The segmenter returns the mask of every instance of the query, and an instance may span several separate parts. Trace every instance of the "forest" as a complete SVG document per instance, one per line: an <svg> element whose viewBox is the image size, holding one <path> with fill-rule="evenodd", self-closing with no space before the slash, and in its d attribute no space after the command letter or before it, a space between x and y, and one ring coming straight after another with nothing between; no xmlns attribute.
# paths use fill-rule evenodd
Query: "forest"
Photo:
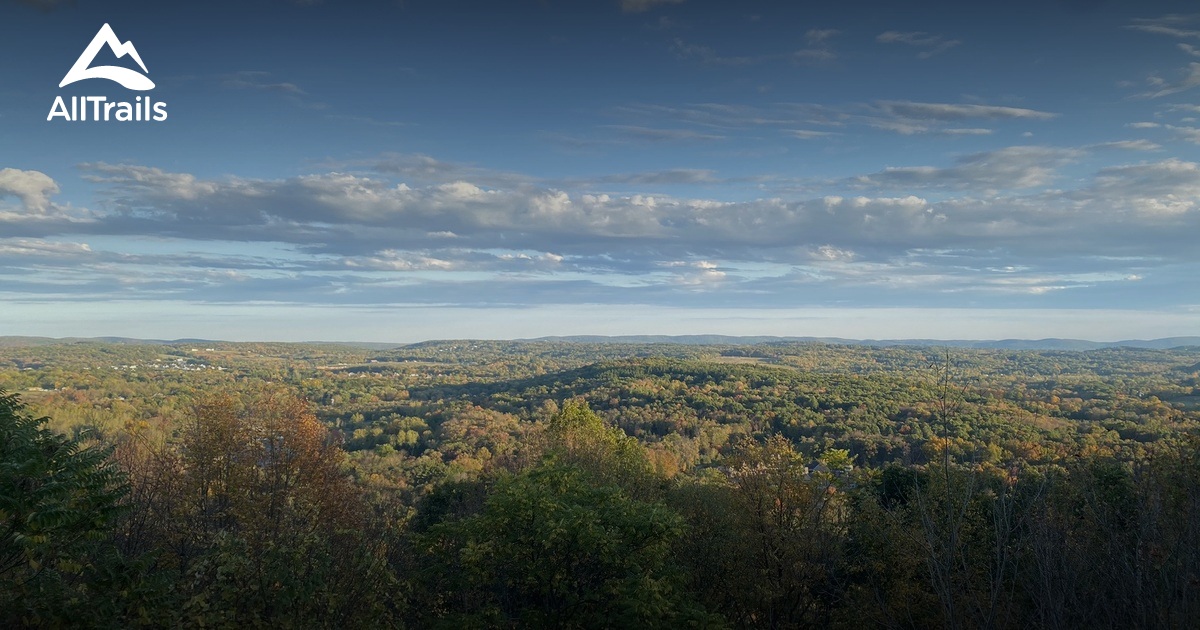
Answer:
<svg viewBox="0 0 1200 630"><path fill-rule="evenodd" d="M546 627L877 628L1187 628L1200 619L1200 347L1057 350L850 345L784 341L703 345L582 341L438 341L408 345L158 342L0 338L0 624L6 627L381 628Z"/></svg>

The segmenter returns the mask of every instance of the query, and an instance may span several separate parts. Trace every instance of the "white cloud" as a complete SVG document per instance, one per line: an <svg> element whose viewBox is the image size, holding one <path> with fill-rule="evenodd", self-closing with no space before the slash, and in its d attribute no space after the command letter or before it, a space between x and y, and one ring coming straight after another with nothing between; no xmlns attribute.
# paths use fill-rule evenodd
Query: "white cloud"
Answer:
<svg viewBox="0 0 1200 630"><path fill-rule="evenodd" d="M707 260L691 261L669 261L661 265L674 270L674 283L696 289L711 288L722 283L727 277L727 273L721 269L718 264Z"/></svg>
<svg viewBox="0 0 1200 630"><path fill-rule="evenodd" d="M91 247L87 243L64 242L56 242L39 239L0 239L0 256L17 256L29 259L37 257L50 257L59 258L92 253Z"/></svg>
<svg viewBox="0 0 1200 630"><path fill-rule="evenodd" d="M1171 158L1157 162L1110 167L1101 170L1096 177L1093 191L1102 194L1109 194L1114 207L1154 216L1174 216L1195 211L1200 205L1200 164Z"/></svg>
<svg viewBox="0 0 1200 630"><path fill-rule="evenodd" d="M39 171L5 168L0 170L0 198L9 195L17 197L20 201L25 212L36 214L47 214L51 208L50 196L59 193L59 187L53 179Z"/></svg>
<svg viewBox="0 0 1200 630"><path fill-rule="evenodd" d="M7 239L0 239L0 275L10 292L126 300L148 295L207 301L271 300L339 304L377 304L403 299L421 304L578 303L686 304L688 300L722 300L750 305L777 305L812 295L826 301L855 300L884 291L892 303L932 303L980 294L1070 302L1136 275L1159 287L1165 275L1183 283L1200 265L1193 237L1200 229L1200 165L1176 159L1112 166L1066 189L1055 189L1061 168L1085 156L1084 150L1033 146L964 155L947 166L898 166L858 178L827 183L829 194L793 199L769 197L734 201L666 195L590 193L579 187L601 181L704 181L715 173L685 169L598 177L577 185L547 186L522 177L485 184L468 178L407 185L379 172L371 177L334 171L284 179L204 178L138 165L88 164L82 173L101 188L102 210L83 223L43 216L6 219ZM175 251L236 251L240 243L243 254L139 254L126 249L166 239ZM1135 140L1090 148L1149 150ZM462 173L469 169L446 163L437 173ZM43 179L33 194L53 195Z"/></svg>
<svg viewBox="0 0 1200 630"><path fill-rule="evenodd" d="M372 256L353 257L343 260L346 266L353 269L365 269L381 271L449 271L463 268L462 262L441 259L415 253L397 251L390 249L385 249Z"/></svg>
<svg viewBox="0 0 1200 630"><path fill-rule="evenodd" d="M852 251L846 249L842 249L831 245L821 245L814 250L811 255L813 259L828 261L851 261L856 258L856 254Z"/></svg>

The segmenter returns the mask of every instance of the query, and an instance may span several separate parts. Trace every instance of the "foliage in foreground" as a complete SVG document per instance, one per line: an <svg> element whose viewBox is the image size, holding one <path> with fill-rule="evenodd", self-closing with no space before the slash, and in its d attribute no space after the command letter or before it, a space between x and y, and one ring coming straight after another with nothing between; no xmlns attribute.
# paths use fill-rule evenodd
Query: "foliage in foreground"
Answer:
<svg viewBox="0 0 1200 630"><path fill-rule="evenodd" d="M109 458L112 449L84 445L80 440L63 437L44 428L48 419L32 417L16 397L0 392L0 550L0 626L17 627L28 625L64 626L87 619L91 625L117 627L158 620L164 605L162 582L146 575L147 563L130 560L120 554L110 535L124 512L122 501L128 491L125 476Z"/></svg>

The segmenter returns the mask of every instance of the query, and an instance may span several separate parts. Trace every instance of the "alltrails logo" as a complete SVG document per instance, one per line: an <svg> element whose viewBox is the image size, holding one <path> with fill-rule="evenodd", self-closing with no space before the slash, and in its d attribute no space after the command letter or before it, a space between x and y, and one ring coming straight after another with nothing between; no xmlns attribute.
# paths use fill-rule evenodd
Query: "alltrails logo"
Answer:
<svg viewBox="0 0 1200 630"><path fill-rule="evenodd" d="M88 79L106 79L117 83L130 90L145 91L152 90L156 86L146 75L148 71L138 52L131 41L122 43L107 22L101 28L59 84L59 88ZM133 102L110 101L104 96L71 96L69 102L60 95L56 97L47 118L47 122L59 117L68 121L165 121L168 116L165 102L154 102L150 96L137 96ZM106 45L118 59L128 55L141 68L143 73L127 68L116 66L91 66L96 56Z"/></svg>

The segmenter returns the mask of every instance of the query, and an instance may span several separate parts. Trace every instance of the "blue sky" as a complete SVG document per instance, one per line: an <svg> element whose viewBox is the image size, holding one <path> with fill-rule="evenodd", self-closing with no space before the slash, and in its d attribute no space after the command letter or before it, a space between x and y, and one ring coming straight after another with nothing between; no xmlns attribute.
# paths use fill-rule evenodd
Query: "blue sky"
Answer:
<svg viewBox="0 0 1200 630"><path fill-rule="evenodd" d="M827 4L680 0L528 1L97 3L11 0L1 4L0 191L0 334L408 341L452 337L525 337L549 334L725 333L897 338L1081 337L1102 340L1200 334L1200 15L1189 2L848 2ZM140 95L102 78L57 85L103 23L136 47L157 87L145 93L168 106L166 122L46 121L55 96L101 95L122 102ZM105 50L94 64L133 65Z"/></svg>

